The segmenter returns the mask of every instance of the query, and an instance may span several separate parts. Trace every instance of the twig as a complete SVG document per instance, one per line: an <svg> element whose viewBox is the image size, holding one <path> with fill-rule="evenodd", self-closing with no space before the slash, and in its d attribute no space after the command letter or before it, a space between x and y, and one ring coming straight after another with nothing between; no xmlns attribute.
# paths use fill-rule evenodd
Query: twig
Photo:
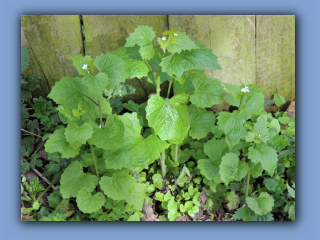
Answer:
<svg viewBox="0 0 320 240"><path fill-rule="evenodd" d="M33 169L30 165L30 167L35 173L39 175L39 177L41 177L46 183L50 185L51 183L44 177L42 175L39 171L34 168ZM54 185L50 186L53 188L54 191L56 187ZM23 161L28 162L23 158L22 157Z"/></svg>
<svg viewBox="0 0 320 240"><path fill-rule="evenodd" d="M43 138L40 136L35 134L28 131L24 129L21 129L21 131L23 131L29 134L36 136L40 138Z"/></svg>

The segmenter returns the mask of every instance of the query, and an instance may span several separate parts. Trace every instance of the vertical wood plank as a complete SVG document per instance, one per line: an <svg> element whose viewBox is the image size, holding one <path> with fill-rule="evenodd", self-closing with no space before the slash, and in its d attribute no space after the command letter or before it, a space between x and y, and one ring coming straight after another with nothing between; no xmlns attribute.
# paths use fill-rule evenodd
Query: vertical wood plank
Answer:
<svg viewBox="0 0 320 240"><path fill-rule="evenodd" d="M218 56L218 62L223 70L213 70L207 71L207 75L217 78L223 82L233 83L238 85L243 84L255 83L256 74L255 57L255 15L243 15L239 16L233 15L228 16L220 15L169 15L169 25L170 29L176 28L181 31L186 32L192 39L204 44L207 48L211 48L214 54Z"/></svg>
<svg viewBox="0 0 320 240"><path fill-rule="evenodd" d="M68 55L78 55L83 53L83 47L80 24L80 20L78 15L23 15L21 18L21 23L24 34L34 58L32 61L36 61L39 65L44 76L50 86L53 86L55 82L66 76L78 76L76 69L73 67L72 62L68 57ZM45 96L49 93L47 88L43 88L40 95Z"/></svg>
<svg viewBox="0 0 320 240"><path fill-rule="evenodd" d="M89 15L83 15L83 23L85 31L85 35L87 54L94 58L102 53L105 54L125 45L126 40L138 25L147 25L153 28L156 33L156 36L161 36L162 32L167 29L167 15L95 15L97 16ZM136 102L141 103L147 100L148 95L155 92L155 86L147 82L146 79L130 79L126 80L127 84L136 88L136 94L124 97L124 101L132 100ZM163 93L165 90L165 86L163 86Z"/></svg>
<svg viewBox="0 0 320 240"><path fill-rule="evenodd" d="M257 41L256 45L257 63L257 83L262 89L267 97L271 97L273 93L278 93L284 96L286 100L293 100L295 97L295 16L291 15L267 15L263 16L258 14L257 19Z"/></svg>

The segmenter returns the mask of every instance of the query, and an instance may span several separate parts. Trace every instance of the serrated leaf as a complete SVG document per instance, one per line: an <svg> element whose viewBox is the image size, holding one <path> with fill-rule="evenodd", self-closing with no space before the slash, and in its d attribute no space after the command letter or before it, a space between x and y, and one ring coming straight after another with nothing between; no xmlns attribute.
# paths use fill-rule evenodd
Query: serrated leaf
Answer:
<svg viewBox="0 0 320 240"><path fill-rule="evenodd" d="M237 113L221 112L218 117L218 123L219 129L223 130L226 135L226 141L229 147L229 149L232 149L232 147L239 143L241 138L245 137L247 132L243 126L244 122L251 117L251 115L246 113Z"/></svg>
<svg viewBox="0 0 320 240"><path fill-rule="evenodd" d="M250 221L272 221L274 220L273 215L269 212L267 213L266 214L261 216L262 215L254 214L250 216Z"/></svg>
<svg viewBox="0 0 320 240"><path fill-rule="evenodd" d="M227 203L229 209L236 209L238 206L240 202L240 197L239 199L238 195L236 195L234 191L231 191L231 192L227 194L226 199L228 201L228 205Z"/></svg>
<svg viewBox="0 0 320 240"><path fill-rule="evenodd" d="M126 39L126 43L124 47L134 47L136 44L140 46L139 52L142 58L148 60L152 58L155 52L155 48L152 41L155 37L155 33L152 28L153 27L145 26L138 26L133 33L130 33L130 36Z"/></svg>
<svg viewBox="0 0 320 240"><path fill-rule="evenodd" d="M249 221L250 219L250 211L249 209L245 207L246 208L239 208L232 217L231 220L238 220Z"/></svg>
<svg viewBox="0 0 320 240"><path fill-rule="evenodd" d="M215 117L213 113L214 112L208 111L208 112L204 109L198 107L192 104L188 106L189 120L190 124L190 128L189 135L194 139L198 139L205 138L207 135L212 129L215 124Z"/></svg>
<svg viewBox="0 0 320 240"><path fill-rule="evenodd" d="M75 122L71 122L67 127L65 130L65 135L66 139L69 143L72 148L76 149L80 147L81 145L85 144L88 139L91 138L93 132L91 124L85 123L80 126L78 126Z"/></svg>
<svg viewBox="0 0 320 240"><path fill-rule="evenodd" d="M220 173L219 172L219 167L221 163L221 159L202 159L198 160L198 167L200 170L201 174L205 176L208 180L212 180L216 183L220 183L222 182Z"/></svg>
<svg viewBox="0 0 320 240"><path fill-rule="evenodd" d="M89 55L84 56L78 55L74 55L76 56L68 56L72 61L75 67L79 74L84 76L88 74L88 72L93 72L93 61Z"/></svg>
<svg viewBox="0 0 320 240"><path fill-rule="evenodd" d="M275 93L274 95L274 99L275 103L277 106L281 106L282 105L286 102L284 97L279 94Z"/></svg>
<svg viewBox="0 0 320 240"><path fill-rule="evenodd" d="M104 73L98 73L98 74L94 76L92 75L88 75L82 78L81 81L84 86L87 87L90 92L90 97L91 97L97 102L101 97L103 93L106 89L109 89L109 80L106 74Z"/></svg>
<svg viewBox="0 0 320 240"><path fill-rule="evenodd" d="M158 38L158 41L161 47L171 53L179 53L182 51L195 49L199 49L199 48L195 43L195 42L190 39L184 32L180 32L174 29L170 29L172 30L166 31L162 34L167 35L166 40L162 40L162 38Z"/></svg>
<svg viewBox="0 0 320 240"><path fill-rule="evenodd" d="M184 73L182 72L192 69L197 69L201 70L212 69L216 69L221 70L221 68L217 61L218 57L213 54L211 49L195 49L179 53L175 53L166 57L162 59L160 65L163 69L163 71L168 73L170 76L175 75L179 77Z"/></svg>
<svg viewBox="0 0 320 240"><path fill-rule="evenodd" d="M108 89L114 89L120 82L124 82L128 75L126 63L120 58L115 55L109 54L106 55L102 54L96 58L94 62L94 66L101 72L107 75L107 76L109 80Z"/></svg>
<svg viewBox="0 0 320 240"><path fill-rule="evenodd" d="M295 221L295 202L294 202L289 209L288 216L290 220Z"/></svg>
<svg viewBox="0 0 320 240"><path fill-rule="evenodd" d="M64 198L76 197L78 196L78 192L83 188L85 188L88 192L92 192L98 184L98 177L90 173L83 173L83 170L81 165L79 161L74 161L69 165L61 176L60 184L61 183L60 191Z"/></svg>
<svg viewBox="0 0 320 240"><path fill-rule="evenodd" d="M133 205L134 209L138 211L141 211L144 203L144 201L147 197L146 194L147 188L147 184L137 183L136 186L126 200L129 203L127 204Z"/></svg>
<svg viewBox="0 0 320 240"><path fill-rule="evenodd" d="M223 97L224 91L220 81L218 79L214 79L209 77L205 77L203 78L193 78L193 82L192 82L195 88L194 95L193 93L190 97L190 101L198 107L204 108L208 108L214 106L212 105L219 104L223 99Z"/></svg>
<svg viewBox="0 0 320 240"><path fill-rule="evenodd" d="M259 197L255 199L251 197L247 197L246 199L246 203L247 203L249 208L253 210L256 214L260 215L264 215L271 211L274 205L274 200L268 193L264 192L262 193L261 193Z"/></svg>
<svg viewBox="0 0 320 240"><path fill-rule="evenodd" d="M127 65L129 69L129 77L127 78L134 78L136 77L140 79L140 78L148 76L149 69L145 62L144 61L136 60L127 60Z"/></svg>
<svg viewBox="0 0 320 240"><path fill-rule="evenodd" d="M209 158L214 160L217 159L221 160L222 156L224 156L228 151L228 146L225 140L223 139L218 139L212 138L211 140L207 141L204 145L204 151L207 155Z"/></svg>
<svg viewBox="0 0 320 240"><path fill-rule="evenodd" d="M245 177L248 172L248 165L246 162L240 161L238 156L236 154L232 153L227 153L222 159L219 172L224 183L229 184L229 182L235 180L235 181L239 181L243 178Z"/></svg>
<svg viewBox="0 0 320 240"><path fill-rule="evenodd" d="M254 116L258 116L264 109L264 95L260 88L257 86L250 84L246 86L248 86L250 92L246 93L243 93L243 95L241 99L240 108L240 112L248 113Z"/></svg>
<svg viewBox="0 0 320 240"><path fill-rule="evenodd" d="M115 200L124 200L128 197L135 187L136 185L136 179L129 175L130 171L127 169L120 169L122 170L118 170L113 173L112 177L104 176L101 179L99 183L101 188L108 197L110 197Z"/></svg>
<svg viewBox="0 0 320 240"><path fill-rule="evenodd" d="M174 144L178 144L182 143L183 139L188 136L188 131L190 127L189 122L189 118L187 109L187 106L189 95L185 94L176 94L173 98L164 100L163 98L157 95L153 95L149 98L147 107L146 108L146 117L148 120L149 126L153 128L155 132L155 134L159 136L161 140L167 140Z"/></svg>
<svg viewBox="0 0 320 240"><path fill-rule="evenodd" d="M277 165L278 157L277 152L272 148L267 146L263 146L259 149L255 149L252 147L249 148L248 156L254 163L258 163L260 162L263 169L267 171L270 176L273 176L274 170L276 169Z"/></svg>
<svg viewBox="0 0 320 240"><path fill-rule="evenodd" d="M93 131L92 137L88 140L89 144L94 145L99 148L101 148L107 150L113 149L117 147L120 143L122 140L124 133L124 128L123 124L116 115L113 115L109 116L105 125L104 128L100 128L96 127Z"/></svg>
<svg viewBox="0 0 320 240"><path fill-rule="evenodd" d="M79 208L83 213L92 213L97 211L103 207L105 200L105 196L100 192L99 192L92 196L90 192L85 188L82 188L78 193L76 201Z"/></svg>
<svg viewBox="0 0 320 240"><path fill-rule="evenodd" d="M282 135L278 135L278 133L274 138L273 137L269 143L270 147L272 147L274 150L279 151L286 148L286 146L288 146L290 144L287 139L285 139Z"/></svg>
<svg viewBox="0 0 320 240"><path fill-rule="evenodd" d="M65 130L64 128L56 130L53 134L51 134L45 144L45 148L46 152L50 153L59 152L61 153L63 158L70 158L74 157L79 154L80 149L79 148L75 149L67 142L65 135Z"/></svg>
<svg viewBox="0 0 320 240"><path fill-rule="evenodd" d="M116 169L120 169L121 167L125 167L130 169L134 169L136 167L145 167L150 164L155 160L158 159L163 149L168 148L168 144L166 142L162 141L156 136L152 134L145 138L141 137L141 126L137 117L137 113L133 113L131 114L127 113L119 117L122 122L124 126L124 136L121 142L118 146L113 149L108 150L104 153L104 157L106 160L106 164L107 168Z"/></svg>

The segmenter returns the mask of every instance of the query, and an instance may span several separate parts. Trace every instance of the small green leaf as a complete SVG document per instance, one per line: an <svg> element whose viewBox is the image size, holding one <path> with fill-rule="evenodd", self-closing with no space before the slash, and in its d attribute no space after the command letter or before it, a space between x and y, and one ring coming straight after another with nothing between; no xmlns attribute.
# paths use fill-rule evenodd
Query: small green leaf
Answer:
<svg viewBox="0 0 320 240"><path fill-rule="evenodd" d="M227 153L222 159L219 172L221 176L221 179L228 185L230 181L237 180L235 181L240 181L241 179L245 177L248 171L248 165L246 162L240 161L239 162L239 158L236 154L232 153Z"/></svg>
<svg viewBox="0 0 320 240"><path fill-rule="evenodd" d="M249 148L248 157L255 163L261 163L262 168L268 172L270 176L273 176L274 170L276 169L277 165L278 157L277 152L272 148L267 146L263 146L259 149L255 149L252 147Z"/></svg>
<svg viewBox="0 0 320 240"><path fill-rule="evenodd" d="M246 113L250 114L254 116L258 116L264 109L264 103L265 103L264 99L264 95L260 88L257 86L250 84L248 86L250 92L246 93L243 93L243 96L241 100L240 107L240 112L242 113Z"/></svg>
<svg viewBox="0 0 320 240"><path fill-rule="evenodd" d="M240 197L239 199L238 195L236 195L234 191L231 191L231 192L227 194L226 199L228 201L228 205L227 203L229 209L234 209L238 208L238 206L240 202Z"/></svg>
<svg viewBox="0 0 320 240"><path fill-rule="evenodd" d="M93 72L93 61L89 55L84 56L78 55L74 55L76 56L68 56L72 61L75 67L79 74L84 76L88 74L88 72Z"/></svg>
<svg viewBox="0 0 320 240"><path fill-rule="evenodd" d="M275 93L277 94L274 94L274 99L275 103L277 106L281 106L282 105L286 102L284 97L279 94Z"/></svg>
<svg viewBox="0 0 320 240"><path fill-rule="evenodd" d="M264 192L260 194L260 195L258 198L254 199L251 197L247 197L246 199L246 203L247 203L249 208L253 210L256 214L260 215L264 215L271 211L273 206L274 206L274 200L268 193Z"/></svg>
<svg viewBox="0 0 320 240"><path fill-rule="evenodd" d="M85 123L80 126L78 126L75 122L71 122L67 127L65 130L65 136L71 147L72 147L75 149L79 148L81 145L85 144L88 139L91 138L93 131L92 132L92 127L90 124L86 123Z"/></svg>
<svg viewBox="0 0 320 240"><path fill-rule="evenodd" d="M289 208L289 213L288 211L289 215L288 216L290 220L295 221L295 201L292 206Z"/></svg>
<svg viewBox="0 0 320 240"><path fill-rule="evenodd" d="M140 220L143 216L144 215L140 212L137 212L135 213L129 217L127 221L140 221Z"/></svg>
<svg viewBox="0 0 320 240"><path fill-rule="evenodd" d="M289 193L292 198L295 198L295 190L289 186L288 182L287 184L287 188Z"/></svg>
<svg viewBox="0 0 320 240"><path fill-rule="evenodd" d="M100 192L99 192L92 196L90 192L85 188L82 188L78 193L78 195L76 201L79 208L82 212L87 213L92 213L97 211L103 207L105 200L105 196Z"/></svg>
<svg viewBox="0 0 320 240"><path fill-rule="evenodd" d="M162 184L163 180L161 175L160 174L156 174L152 176L153 184L154 184L156 188L160 189L162 188Z"/></svg>
<svg viewBox="0 0 320 240"><path fill-rule="evenodd" d="M279 185L279 182L273 179L269 178L265 178L264 180L264 184L265 186L269 191L276 192L277 189Z"/></svg>

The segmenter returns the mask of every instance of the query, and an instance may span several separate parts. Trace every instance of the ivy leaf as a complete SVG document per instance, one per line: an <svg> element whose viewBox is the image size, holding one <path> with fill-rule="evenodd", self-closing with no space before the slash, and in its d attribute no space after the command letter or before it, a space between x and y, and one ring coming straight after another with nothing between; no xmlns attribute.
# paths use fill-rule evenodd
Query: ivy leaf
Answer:
<svg viewBox="0 0 320 240"><path fill-rule="evenodd" d="M122 123L117 116L118 115L112 115L108 117L108 118L104 128L98 128L98 127L93 130L92 138L88 139L89 144L94 145L99 148L101 148L107 150L116 148L120 143L122 139L124 132L124 127Z"/></svg>
<svg viewBox="0 0 320 240"><path fill-rule="evenodd" d="M106 164L107 168L115 169L119 169L125 167L129 169L133 169L136 167L145 167L150 164L159 157L163 149L168 148L168 144L166 142L162 141L156 136L152 134L145 138L141 137L141 125L139 124L139 120L136 113L127 113L119 117L122 122L124 126L124 136L121 142L118 146L113 149L108 150L104 153L104 157L106 160Z"/></svg>
<svg viewBox="0 0 320 240"><path fill-rule="evenodd" d="M234 209L238 208L238 206L240 202L240 197L239 199L238 195L236 195L234 191L232 191L228 193L226 197L226 199L228 202L227 206L228 206L229 209Z"/></svg>
<svg viewBox="0 0 320 240"><path fill-rule="evenodd" d="M246 131L243 125L244 122L251 117L251 115L247 113L237 113L221 112L218 117L218 123L219 129L223 130L226 135L226 141L231 151L232 147L239 143L241 138L245 137L246 135Z"/></svg>
<svg viewBox="0 0 320 240"><path fill-rule="evenodd" d="M80 162L76 161L74 161L69 165L61 176L60 184L61 183L60 191L64 198L76 197L78 196L78 192L83 188L85 188L88 192L92 192L98 184L98 177L90 173L83 173L83 170Z"/></svg>
<svg viewBox="0 0 320 240"><path fill-rule="evenodd" d="M247 197L246 199L246 203L247 203L249 208L253 210L256 214L260 215L264 215L271 211L274 205L274 200L268 193L264 192L262 193L261 193L259 197L255 199L251 197Z"/></svg>
<svg viewBox="0 0 320 240"><path fill-rule="evenodd" d="M82 188L78 193L78 195L76 201L79 208L83 213L92 213L97 211L103 207L105 200L105 196L100 192L96 193L93 197L91 194L86 188Z"/></svg>
<svg viewBox="0 0 320 240"><path fill-rule="evenodd" d="M45 148L46 152L50 153L59 152L61 153L63 158L70 158L74 157L79 154L80 149L79 148L75 149L67 142L65 135L65 128L64 128L56 130L53 134L51 134L45 144Z"/></svg>
<svg viewBox="0 0 320 240"><path fill-rule="evenodd" d="M274 99L275 103L277 106L281 106L282 105L286 102L284 97L276 93L275 95L274 93Z"/></svg>
<svg viewBox="0 0 320 240"><path fill-rule="evenodd" d="M68 56L72 61L75 67L79 74L84 76L88 74L88 70L89 72L93 72L93 61L89 55L84 56L78 55L74 55L76 56ZM83 69L83 67L86 63L87 66L88 67Z"/></svg>
<svg viewBox="0 0 320 240"><path fill-rule="evenodd" d="M114 89L120 82L124 82L127 77L128 74L126 64L123 60L115 55L109 54L106 55L102 54L96 58L94 62L94 66L101 72L107 75L109 82L108 89Z"/></svg>
<svg viewBox="0 0 320 240"><path fill-rule="evenodd" d="M126 39L126 43L124 47L134 47L136 44L140 46L139 52L142 58L147 60L151 59L154 55L155 51L155 48L152 41L155 37L155 33L152 28L153 27L145 26L138 26L133 33L130 33L130 36Z"/></svg>
<svg viewBox="0 0 320 240"><path fill-rule="evenodd" d="M65 130L65 135L66 139L69 143L72 148L76 149L80 147L81 145L85 144L88 139L91 138L93 132L91 124L85 123L80 126L78 126L75 122L71 122L67 127Z"/></svg>
<svg viewBox="0 0 320 240"><path fill-rule="evenodd" d="M274 176L273 175L275 168L276 170L278 158L277 152L272 148L267 146L263 146L259 149L255 149L252 147L249 148L248 157L255 163L261 163L262 168L267 171L270 176Z"/></svg>
<svg viewBox="0 0 320 240"><path fill-rule="evenodd" d="M125 200L130 194L135 187L136 183L136 179L129 175L130 171L127 169L120 169L122 170L118 170L113 173L112 177L104 176L101 179L99 183L101 187L101 188L108 197L110 197L115 200Z"/></svg>
<svg viewBox="0 0 320 240"><path fill-rule="evenodd" d="M221 70L221 68L217 61L218 57L213 54L211 49L194 49L189 51L184 51L180 53L175 53L166 57L162 59L160 65L163 69L163 71L168 73L170 76L175 75L180 78L184 71L192 69L206 70L207 69L216 69Z"/></svg>
<svg viewBox="0 0 320 240"><path fill-rule="evenodd" d="M176 94L173 98L164 100L163 98L157 95L153 95L149 98L147 107L146 108L146 117L149 123L149 126L153 128L156 134L163 140L167 140L175 144L180 144L183 140L188 135L188 131L190 127L189 122L188 110L187 106L189 95L185 94Z"/></svg>
<svg viewBox="0 0 320 240"><path fill-rule="evenodd" d="M245 177L248 171L248 166L247 162L239 161L239 157L237 155L233 153L227 153L222 159L219 172L220 172L221 178L224 182L228 185L230 181L234 181L232 180L239 181Z"/></svg>
<svg viewBox="0 0 320 240"><path fill-rule="evenodd" d="M189 135L194 139L198 139L205 138L207 135L212 129L215 124L215 118L214 113L210 111L208 112L204 109L198 107L192 104L188 106L189 120L190 124L190 128Z"/></svg>
<svg viewBox="0 0 320 240"><path fill-rule="evenodd" d="M144 200L145 200L147 196L146 197L147 188L147 184L137 183L136 186L126 200L128 204L133 205L134 209L138 211L141 211L143 206Z"/></svg>
<svg viewBox="0 0 320 240"><path fill-rule="evenodd" d="M224 91L220 81L209 77L204 77L206 78L193 78L193 82L192 82L195 88L194 94L190 96L190 101L198 107L204 108L208 108L214 106L212 105L219 104L223 99L223 97Z"/></svg>
<svg viewBox="0 0 320 240"><path fill-rule="evenodd" d="M264 109L264 103L265 103L264 99L264 95L260 88L257 86L250 84L248 86L250 92L246 93L243 93L242 99L241 101L240 112L247 113L248 113L254 116L258 116Z"/></svg>

